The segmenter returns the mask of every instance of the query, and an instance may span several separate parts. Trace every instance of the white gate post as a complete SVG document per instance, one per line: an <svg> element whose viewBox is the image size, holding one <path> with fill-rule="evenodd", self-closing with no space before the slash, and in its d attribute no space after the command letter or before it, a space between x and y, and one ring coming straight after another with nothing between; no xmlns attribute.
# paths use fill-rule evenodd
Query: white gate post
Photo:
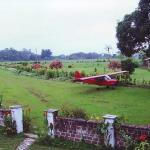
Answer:
<svg viewBox="0 0 150 150"><path fill-rule="evenodd" d="M52 137L56 136L55 135L55 130L54 126L55 122L54 122L56 117L58 113L58 110L56 109L47 109L49 110L45 111L47 115L46 115L48 123L48 129L49 127L48 135L50 135Z"/></svg>
<svg viewBox="0 0 150 150"><path fill-rule="evenodd" d="M19 133L23 132L23 116L22 107L19 105L15 105L17 106L10 106L12 118L14 122L15 120L16 124L16 128L18 134Z"/></svg>
<svg viewBox="0 0 150 150"><path fill-rule="evenodd" d="M112 115L108 114L103 116L104 120L104 123L107 124L108 124L107 131L106 140L105 138L106 141L105 142L106 146L110 146L109 145L113 148L115 147L115 136L114 125L113 125L117 117L116 115Z"/></svg>

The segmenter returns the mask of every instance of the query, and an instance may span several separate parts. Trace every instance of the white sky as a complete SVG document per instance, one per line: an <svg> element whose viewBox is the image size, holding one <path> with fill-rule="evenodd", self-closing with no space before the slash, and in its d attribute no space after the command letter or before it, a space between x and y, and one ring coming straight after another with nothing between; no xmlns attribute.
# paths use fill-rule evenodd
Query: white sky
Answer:
<svg viewBox="0 0 150 150"><path fill-rule="evenodd" d="M55 55L62 54L69 54L75 52L81 51L86 52L105 52L105 45L110 45L113 47L113 51L116 51L116 37L115 39L117 21L122 19L124 15L133 11L138 5L138 0L0 0L0 49L8 47L13 47L17 49L27 48L31 48L33 51L36 47L40 53L41 48L50 48Z"/></svg>

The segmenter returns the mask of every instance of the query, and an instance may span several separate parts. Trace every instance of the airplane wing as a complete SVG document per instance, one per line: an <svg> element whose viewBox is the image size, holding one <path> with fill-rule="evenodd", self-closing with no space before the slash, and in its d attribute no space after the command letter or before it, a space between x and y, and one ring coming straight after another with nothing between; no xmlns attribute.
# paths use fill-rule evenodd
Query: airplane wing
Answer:
<svg viewBox="0 0 150 150"><path fill-rule="evenodd" d="M127 71L118 71L120 72L116 72L105 74L93 76L80 78L80 81L82 81L90 79L95 79L101 77L103 77L107 75L109 76L113 75L117 75L121 74L130 73Z"/></svg>

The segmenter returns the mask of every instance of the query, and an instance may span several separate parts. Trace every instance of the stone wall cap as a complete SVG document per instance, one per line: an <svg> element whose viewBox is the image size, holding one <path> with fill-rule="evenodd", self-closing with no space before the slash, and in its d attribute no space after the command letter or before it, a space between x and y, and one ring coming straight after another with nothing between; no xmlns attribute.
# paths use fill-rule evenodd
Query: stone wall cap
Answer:
<svg viewBox="0 0 150 150"><path fill-rule="evenodd" d="M107 114L102 117L105 119L114 119L118 117L115 115Z"/></svg>
<svg viewBox="0 0 150 150"><path fill-rule="evenodd" d="M58 109L48 109L47 112L50 113L58 112Z"/></svg>
<svg viewBox="0 0 150 150"><path fill-rule="evenodd" d="M15 109L22 108L22 106L20 105L13 105L15 106L10 106L10 109Z"/></svg>

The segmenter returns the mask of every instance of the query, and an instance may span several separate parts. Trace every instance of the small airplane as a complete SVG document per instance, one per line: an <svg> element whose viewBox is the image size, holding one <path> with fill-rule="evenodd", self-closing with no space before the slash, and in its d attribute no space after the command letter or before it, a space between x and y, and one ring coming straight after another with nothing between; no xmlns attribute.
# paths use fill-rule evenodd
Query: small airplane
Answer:
<svg viewBox="0 0 150 150"><path fill-rule="evenodd" d="M115 74L116 75L119 75L128 73L128 71L122 71L110 73L101 75L87 77L83 77L79 71L76 71L74 75L74 77L73 81L76 82L81 82L83 83L96 85L101 86L105 86L110 87L108 86L113 86L117 85L119 81L116 79L114 79Z"/></svg>

